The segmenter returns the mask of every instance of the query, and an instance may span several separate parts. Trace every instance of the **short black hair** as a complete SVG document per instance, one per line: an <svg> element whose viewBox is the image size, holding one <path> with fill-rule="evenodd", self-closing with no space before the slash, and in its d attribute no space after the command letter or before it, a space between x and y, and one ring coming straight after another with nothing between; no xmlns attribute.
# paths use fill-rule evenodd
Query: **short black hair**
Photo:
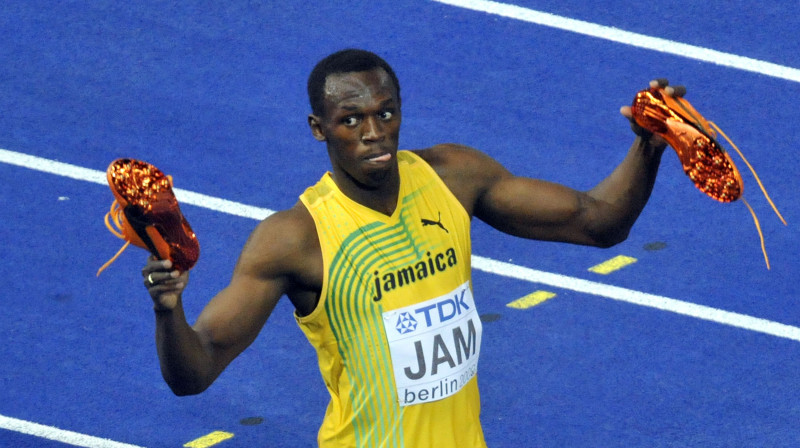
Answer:
<svg viewBox="0 0 800 448"><path fill-rule="evenodd" d="M327 77L333 74L369 71L380 67L388 74L395 85L398 103L400 103L400 86L395 72L386 61L374 53L359 49L345 49L336 52L322 59L313 69L308 79L307 87L311 108L314 115L321 116L324 112L324 88Z"/></svg>

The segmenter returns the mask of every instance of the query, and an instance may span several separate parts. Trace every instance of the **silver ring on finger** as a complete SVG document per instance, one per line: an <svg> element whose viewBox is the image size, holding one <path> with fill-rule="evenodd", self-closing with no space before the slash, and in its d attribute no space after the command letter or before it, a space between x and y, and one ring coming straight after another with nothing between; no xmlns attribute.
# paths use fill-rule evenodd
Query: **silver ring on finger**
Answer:
<svg viewBox="0 0 800 448"><path fill-rule="evenodd" d="M147 280L151 287L152 286L156 283L155 282L152 277L152 273L150 273L149 275L148 273Z"/></svg>

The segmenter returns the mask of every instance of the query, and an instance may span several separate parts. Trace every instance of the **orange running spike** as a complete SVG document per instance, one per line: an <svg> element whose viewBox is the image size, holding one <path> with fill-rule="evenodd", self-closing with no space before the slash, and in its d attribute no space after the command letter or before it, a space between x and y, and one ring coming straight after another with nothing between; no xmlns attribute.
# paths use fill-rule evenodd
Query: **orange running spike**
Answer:
<svg viewBox="0 0 800 448"><path fill-rule="evenodd" d="M158 258L171 260L176 270L185 271L191 269L199 258L199 245L195 234L182 213L172 190L172 179L154 166L142 161L131 159L118 159L111 163L107 170L107 179L115 200L105 218L106 224L110 231L120 238L127 241L125 245L112 259L100 268L98 275L117 258L127 245L131 244L146 249Z"/></svg>
<svg viewBox="0 0 800 448"><path fill-rule="evenodd" d="M741 176L733 161L716 140L714 132L703 117L684 98L668 96L660 86L638 92L632 106L633 117L637 124L643 128L664 138L677 153L686 174L700 191L721 202L731 202L740 198L743 192L743 184Z"/></svg>
<svg viewBox="0 0 800 448"><path fill-rule="evenodd" d="M685 172L697 188L712 198L722 202L732 202L740 198L751 213L761 241L761 246L768 270L770 265L759 220L750 204L742 197L744 188L741 175L730 157L715 138L718 131L736 151L751 171L765 197L785 226L786 222L771 199L754 169L736 146L715 124L708 121L692 107L688 101L679 96L668 95L663 87L652 87L637 93L634 99L632 107L633 118L637 124L646 130L662 137L677 153Z"/></svg>

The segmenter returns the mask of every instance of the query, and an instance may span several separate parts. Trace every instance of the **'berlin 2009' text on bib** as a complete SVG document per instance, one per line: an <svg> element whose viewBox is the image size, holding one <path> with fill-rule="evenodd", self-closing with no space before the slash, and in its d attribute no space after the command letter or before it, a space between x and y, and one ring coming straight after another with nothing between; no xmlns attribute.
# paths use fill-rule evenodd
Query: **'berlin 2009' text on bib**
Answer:
<svg viewBox="0 0 800 448"><path fill-rule="evenodd" d="M404 406L440 400L456 393L476 374L480 349L482 328L468 281L448 294L410 306L382 313L391 355L399 404Z"/></svg>

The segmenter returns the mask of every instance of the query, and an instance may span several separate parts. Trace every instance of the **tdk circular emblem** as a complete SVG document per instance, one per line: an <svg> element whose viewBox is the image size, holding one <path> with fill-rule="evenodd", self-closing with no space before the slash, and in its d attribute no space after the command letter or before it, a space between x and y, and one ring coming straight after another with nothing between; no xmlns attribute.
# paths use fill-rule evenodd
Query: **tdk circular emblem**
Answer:
<svg viewBox="0 0 800 448"><path fill-rule="evenodd" d="M409 312L403 312L399 315L396 326L397 331L401 334L406 334L412 332L416 329L417 325L417 321Z"/></svg>

